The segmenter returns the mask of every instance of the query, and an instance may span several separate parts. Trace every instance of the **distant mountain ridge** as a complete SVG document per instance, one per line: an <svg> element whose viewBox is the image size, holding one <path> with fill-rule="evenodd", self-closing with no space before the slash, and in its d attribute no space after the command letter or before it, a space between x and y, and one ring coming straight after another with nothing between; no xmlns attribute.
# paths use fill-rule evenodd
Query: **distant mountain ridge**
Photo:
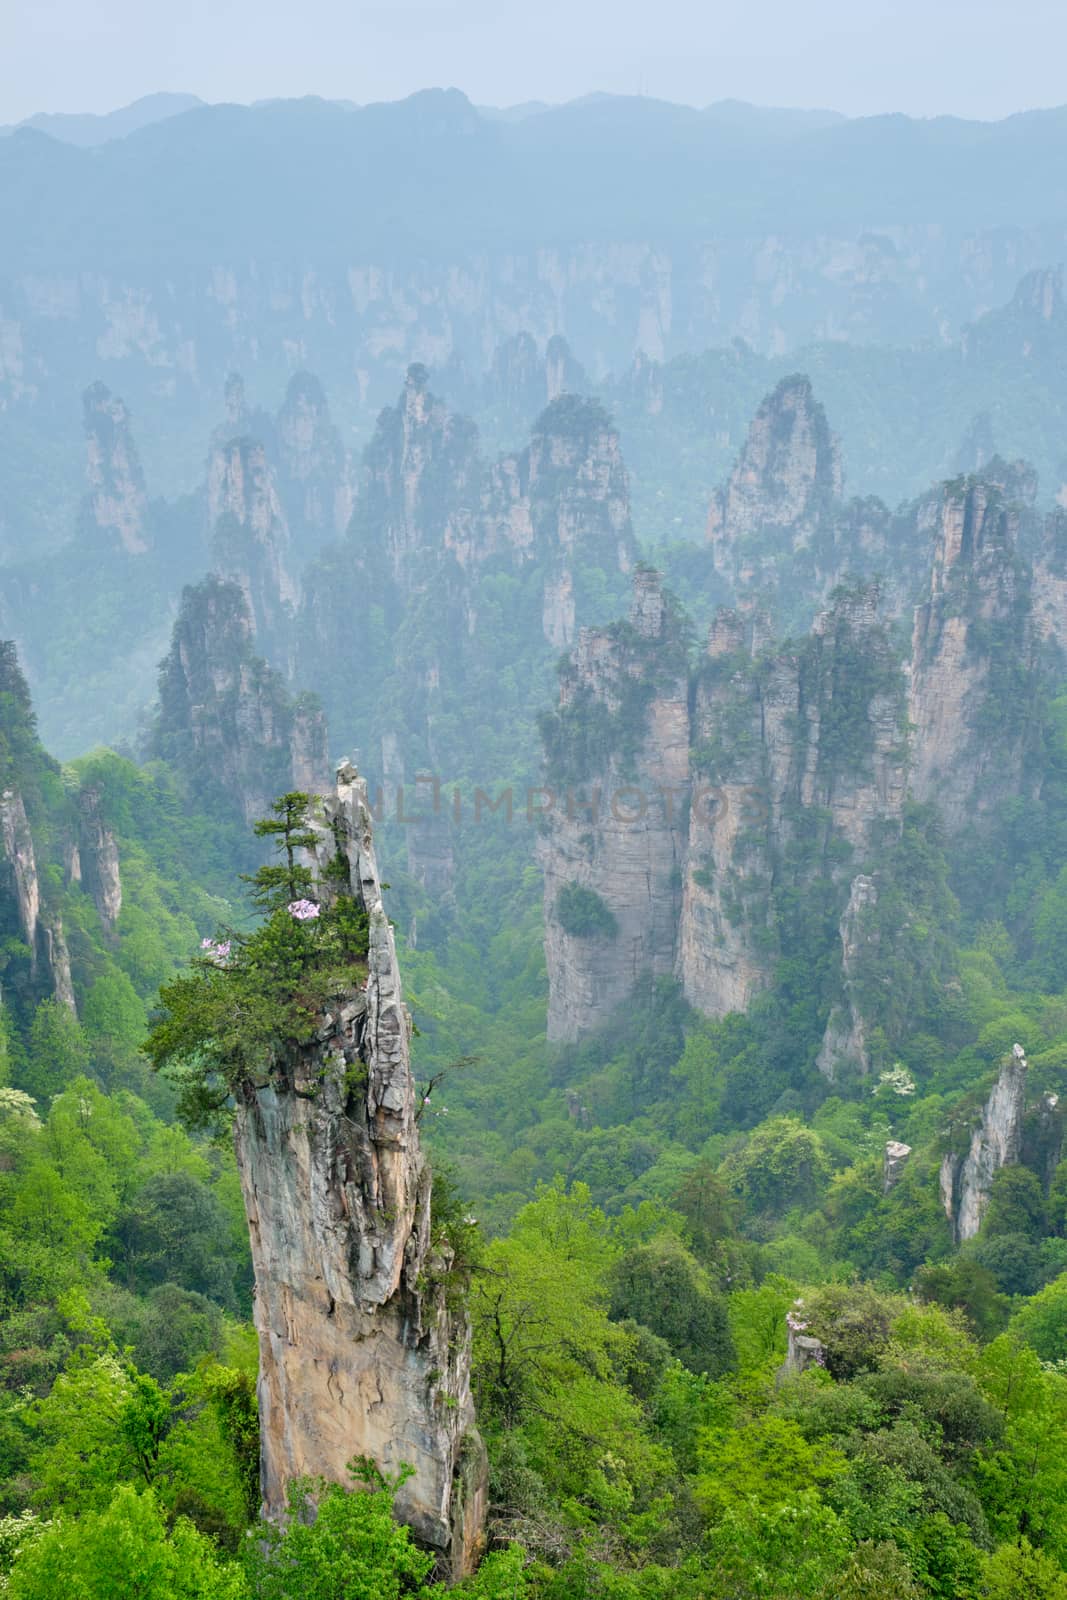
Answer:
<svg viewBox="0 0 1067 1600"><path fill-rule="evenodd" d="M8 135L20 129L31 129L48 135L64 143L86 148L92 148L126 136L144 127L202 106L206 103L194 94L158 92L141 97L127 105L107 113L38 113L15 124L0 127L0 135Z"/></svg>

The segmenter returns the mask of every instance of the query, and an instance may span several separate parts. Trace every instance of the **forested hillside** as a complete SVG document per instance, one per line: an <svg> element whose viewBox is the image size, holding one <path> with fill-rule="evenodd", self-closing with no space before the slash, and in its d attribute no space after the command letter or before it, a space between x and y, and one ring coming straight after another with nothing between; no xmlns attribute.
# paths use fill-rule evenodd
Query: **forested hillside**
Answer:
<svg viewBox="0 0 1067 1600"><path fill-rule="evenodd" d="M684 107L609 96L497 114L441 90L393 104L133 105L124 116L18 128L0 139L0 205L12 220L0 281L0 1593L16 1600L478 1600L1067 1600L1067 494L1062 109L989 124Z"/></svg>

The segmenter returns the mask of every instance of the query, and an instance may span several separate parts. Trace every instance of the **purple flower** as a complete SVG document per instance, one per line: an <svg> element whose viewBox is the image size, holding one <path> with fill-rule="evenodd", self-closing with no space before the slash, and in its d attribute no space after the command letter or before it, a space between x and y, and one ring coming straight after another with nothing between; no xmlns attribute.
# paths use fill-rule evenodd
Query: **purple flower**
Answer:
<svg viewBox="0 0 1067 1600"><path fill-rule="evenodd" d="M305 898L289 903L287 909L294 918L300 921L306 921L318 918L321 910L316 903Z"/></svg>
<svg viewBox="0 0 1067 1600"><path fill-rule="evenodd" d="M226 964L231 952L231 941L217 942L209 938L201 940L200 948L204 953L204 958L218 965Z"/></svg>

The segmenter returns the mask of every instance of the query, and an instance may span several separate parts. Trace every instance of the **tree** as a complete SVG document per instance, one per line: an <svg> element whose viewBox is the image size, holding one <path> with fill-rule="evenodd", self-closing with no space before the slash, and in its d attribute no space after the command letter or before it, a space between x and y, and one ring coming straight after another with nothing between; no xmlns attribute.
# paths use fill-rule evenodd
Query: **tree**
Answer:
<svg viewBox="0 0 1067 1600"><path fill-rule="evenodd" d="M983 1600L1067 1600L1067 1576L1058 1564L1024 1538L1015 1543L1002 1545L985 1563L982 1585Z"/></svg>
<svg viewBox="0 0 1067 1600"><path fill-rule="evenodd" d="M354 1481L368 1486L351 1492L338 1484L300 1479L290 1486L287 1522L284 1531L268 1526L262 1529L263 1539L251 1543L248 1564L256 1600L357 1600L394 1600L421 1587L433 1570L433 1557L416 1548L410 1530L393 1520L393 1497L404 1476L388 1481L367 1461L354 1460L349 1467Z"/></svg>
<svg viewBox="0 0 1067 1600"><path fill-rule="evenodd" d="M210 1296L229 1311L237 1310L232 1284L233 1271L228 1220L210 1187L188 1172L158 1173L137 1189L116 1218L112 1228L111 1252L129 1287L142 1290L168 1282Z"/></svg>
<svg viewBox="0 0 1067 1600"><path fill-rule="evenodd" d="M979 1338L989 1339L1003 1329L1008 1313L1008 1300L998 1292L995 1276L985 1267L964 1257L957 1257L951 1263L927 1264L915 1273L914 1287L923 1300L964 1311Z"/></svg>
<svg viewBox="0 0 1067 1600"><path fill-rule="evenodd" d="M649 1439L641 1409L618 1375L628 1367L633 1337L607 1317L608 1272L619 1252L606 1216L591 1203L588 1188L576 1183L569 1193L559 1181L539 1189L538 1198L519 1211L510 1237L492 1241L472 1285L473 1376L480 1417L490 1433L520 1429L529 1466L558 1493L582 1498L593 1508L620 1517L630 1506L635 1488L646 1489L666 1467L666 1455Z"/></svg>
<svg viewBox="0 0 1067 1600"><path fill-rule="evenodd" d="M990 1238L1000 1235L1021 1235L1033 1241L1043 1236L1047 1228L1045 1196L1040 1182L1035 1173L1020 1165L1002 1167L994 1175L987 1209L982 1224L983 1238Z"/></svg>
<svg viewBox="0 0 1067 1600"><path fill-rule="evenodd" d="M11 1600L115 1600L121 1596L137 1596L137 1600L251 1600L245 1576L238 1567L220 1561L212 1541L199 1533L187 1520L179 1519L170 1531L153 1492L121 1484L114 1492L110 1503L75 1520L62 1519L51 1524L21 1546L12 1567L6 1591Z"/></svg>
<svg viewBox="0 0 1067 1600"><path fill-rule="evenodd" d="M610 1314L617 1321L632 1319L665 1340L673 1354L692 1371L718 1377L735 1363L725 1300L711 1289L703 1270L679 1241L671 1235L662 1235L650 1243L627 1252L612 1268Z"/></svg>
<svg viewBox="0 0 1067 1600"><path fill-rule="evenodd" d="M1043 1361L1067 1361L1067 1274L1062 1274L1021 1305L1011 1319L1010 1332L1025 1341Z"/></svg>
<svg viewBox="0 0 1067 1600"><path fill-rule="evenodd" d="M742 1149L723 1163L722 1176L729 1186L741 1195L750 1213L780 1215L794 1206L813 1208L829 1180L830 1166L819 1135L794 1116L772 1117L755 1129Z"/></svg>
<svg viewBox="0 0 1067 1600"><path fill-rule="evenodd" d="M82 1026L70 1010L53 999L45 999L37 1006L31 1026L27 1058L18 1075L18 1086L33 1096L45 1111L52 1096L69 1086L72 1081L88 1071L90 1060L89 1046Z"/></svg>
<svg viewBox="0 0 1067 1600"><path fill-rule="evenodd" d="M161 989L162 1012L143 1047L156 1071L172 1071L180 1085L179 1110L192 1125L217 1122L240 1087L264 1087L275 1073L285 1073L292 1049L311 1041L327 1000L351 989L366 966L369 920L359 897L347 891L347 864L339 856L325 869L331 892L321 900L311 898L311 871L296 861L295 852L315 842L316 836L306 825L310 797L293 792L273 803L274 816L256 825L256 831L275 838L285 864L263 866L251 877L254 899L267 916L252 933L202 941L203 954L194 960L192 969Z"/></svg>

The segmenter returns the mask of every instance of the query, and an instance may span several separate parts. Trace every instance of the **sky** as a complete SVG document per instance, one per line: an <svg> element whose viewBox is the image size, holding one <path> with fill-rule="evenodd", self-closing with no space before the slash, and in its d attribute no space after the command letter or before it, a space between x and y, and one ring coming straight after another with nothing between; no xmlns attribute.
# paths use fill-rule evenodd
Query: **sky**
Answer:
<svg viewBox="0 0 1067 1600"><path fill-rule="evenodd" d="M313 94L361 102L395 99L429 86L460 87L477 103L503 105L534 99L563 101L591 91L648 95L698 105L730 96L766 105L828 107L854 116L888 111L990 118L1067 101L1067 5L1064 0L786 0L381 0L369 5L356 0L0 0L0 125L40 111L104 112L157 89L192 92L211 102Z"/></svg>

